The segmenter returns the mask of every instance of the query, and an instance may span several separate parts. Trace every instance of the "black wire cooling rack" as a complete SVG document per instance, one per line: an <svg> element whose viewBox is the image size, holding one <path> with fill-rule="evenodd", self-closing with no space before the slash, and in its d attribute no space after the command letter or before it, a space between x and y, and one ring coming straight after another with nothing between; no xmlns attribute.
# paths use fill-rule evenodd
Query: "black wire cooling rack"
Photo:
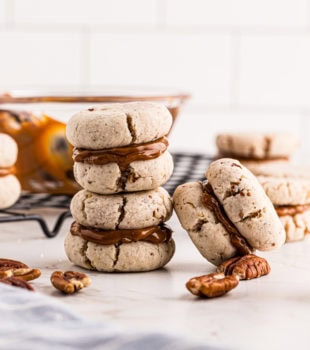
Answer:
<svg viewBox="0 0 310 350"><path fill-rule="evenodd" d="M44 235L49 238L55 237L57 235L66 219L71 216L69 209L70 203L72 197L67 195L35 194L28 194L22 194L18 202L13 206L6 210L0 210L0 224L4 223L28 221L36 221L39 225ZM186 182L197 181L205 179L205 171L212 159L212 157L203 154L189 153L173 153L174 165L174 171L171 177L163 187L172 195L176 187L181 184ZM37 209L41 209L43 208L51 208L64 209L57 217L57 218L52 229L49 228L45 219L42 215L33 212Z"/></svg>

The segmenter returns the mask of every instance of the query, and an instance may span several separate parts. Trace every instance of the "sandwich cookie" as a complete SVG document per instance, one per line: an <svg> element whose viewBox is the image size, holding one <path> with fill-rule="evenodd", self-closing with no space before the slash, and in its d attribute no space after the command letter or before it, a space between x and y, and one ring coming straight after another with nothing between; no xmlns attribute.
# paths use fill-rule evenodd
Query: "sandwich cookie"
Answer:
<svg viewBox="0 0 310 350"><path fill-rule="evenodd" d="M14 165L16 161L18 151L16 142L10 136L6 134L0 133L0 142L1 146L0 159L0 209L8 208L14 204L18 199L21 193L21 188L20 184L18 180L14 175L15 171Z"/></svg>
<svg viewBox="0 0 310 350"><path fill-rule="evenodd" d="M305 234L310 233L310 179L301 178L283 177L257 176L258 179L274 206L277 213L286 231L286 242L298 241L304 238Z"/></svg>
<svg viewBox="0 0 310 350"><path fill-rule="evenodd" d="M174 194L174 207L183 228L188 231L190 237L200 252L207 260L216 265L232 257L246 255L257 249L262 251L271 250L282 246L285 241L285 231L270 200L254 175L236 160L226 158L212 162L206 172L207 181L188 183L178 186Z"/></svg>
<svg viewBox="0 0 310 350"><path fill-rule="evenodd" d="M170 218L173 210L172 201L168 193L162 187L155 190L124 194L106 195L98 195L85 190L78 192L72 200L71 211L75 221L71 226L70 232L65 239L65 251L70 261L84 268L107 272L130 272L149 271L162 267L169 262L174 253L175 247L170 228L162 223Z"/></svg>
<svg viewBox="0 0 310 350"><path fill-rule="evenodd" d="M254 133L229 133L225 134L219 134L216 139L216 143L218 150L219 157L229 157L236 158L252 171L252 168L258 165L275 164L286 164L291 156L296 150L299 144L299 140L293 134L285 133L274 133L270 134Z"/></svg>
<svg viewBox="0 0 310 350"><path fill-rule="evenodd" d="M153 103L137 102L120 104L106 104L77 113L70 119L67 125L67 137L70 143L75 147L73 155L74 163L74 175L77 182L84 188L95 193L108 194L126 191L130 192L154 189L165 183L171 175L173 170L173 158L167 150L168 141L165 137L172 125L172 116L165 106Z"/></svg>

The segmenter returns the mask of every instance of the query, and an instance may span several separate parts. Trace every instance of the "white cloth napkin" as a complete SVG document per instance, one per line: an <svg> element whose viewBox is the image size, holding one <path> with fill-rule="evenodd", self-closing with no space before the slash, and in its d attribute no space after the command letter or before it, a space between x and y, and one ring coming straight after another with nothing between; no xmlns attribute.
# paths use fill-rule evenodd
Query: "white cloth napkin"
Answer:
<svg viewBox="0 0 310 350"><path fill-rule="evenodd" d="M88 349L139 350L164 349L171 350L175 349L186 350L214 349L214 347L192 343L188 342L181 338L171 337L167 335L158 333L134 333L118 329L107 322L92 322L81 317L70 310L62 303L52 298L41 294L37 292L32 292L0 283L0 349L7 350L22 350L26 349L37 350L59 350Z"/></svg>

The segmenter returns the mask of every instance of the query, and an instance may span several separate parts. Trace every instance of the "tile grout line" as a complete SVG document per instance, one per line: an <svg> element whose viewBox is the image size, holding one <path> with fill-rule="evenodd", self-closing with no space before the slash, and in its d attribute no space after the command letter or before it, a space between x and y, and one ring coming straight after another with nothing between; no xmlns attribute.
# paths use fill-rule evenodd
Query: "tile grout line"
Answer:
<svg viewBox="0 0 310 350"><path fill-rule="evenodd" d="M157 21L158 29L165 29L167 24L167 7L166 0L157 0Z"/></svg>
<svg viewBox="0 0 310 350"><path fill-rule="evenodd" d="M231 72L230 83L230 91L231 107L232 111L237 111L240 106L240 69L241 59L240 55L241 39L241 32L231 32L231 55L230 60L231 58L230 68Z"/></svg>
<svg viewBox="0 0 310 350"><path fill-rule="evenodd" d="M80 64L80 87L82 88L86 88L90 86L90 57L91 43L90 32L89 28L86 27L81 30L80 49L80 55L81 59Z"/></svg>
<svg viewBox="0 0 310 350"><path fill-rule="evenodd" d="M6 20L5 21L6 27L7 29L11 29L14 27L15 23L15 0L5 0L5 16Z"/></svg>

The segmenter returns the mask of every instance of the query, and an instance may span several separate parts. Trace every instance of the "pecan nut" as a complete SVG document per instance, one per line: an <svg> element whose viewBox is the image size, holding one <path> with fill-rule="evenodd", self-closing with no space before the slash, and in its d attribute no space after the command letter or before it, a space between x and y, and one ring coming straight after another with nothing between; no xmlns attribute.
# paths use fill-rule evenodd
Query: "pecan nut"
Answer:
<svg viewBox="0 0 310 350"><path fill-rule="evenodd" d="M226 275L233 275L237 276L241 280L247 279L248 280L260 277L269 274L271 270L270 266L266 259L257 256L253 254L249 254L242 257L235 257L228 260L224 262L217 267L217 273L223 273Z"/></svg>
<svg viewBox="0 0 310 350"><path fill-rule="evenodd" d="M41 273L39 269L34 269L30 268L25 264L19 261L8 259L2 259L4 258L0 259L0 278L14 277L27 281L29 281L37 278L40 277Z"/></svg>
<svg viewBox="0 0 310 350"><path fill-rule="evenodd" d="M0 271L0 278L13 277L15 277L22 280L29 281L33 280L41 276L41 272L39 269L25 268L19 268L17 269L9 269L4 271Z"/></svg>
<svg viewBox="0 0 310 350"><path fill-rule="evenodd" d="M91 282L90 278L85 274L83 273L71 271L67 271L63 273L62 271L56 271L54 272L53 272L50 279L53 286L57 289L67 294L72 294L85 287L89 286Z"/></svg>
<svg viewBox="0 0 310 350"><path fill-rule="evenodd" d="M228 292L237 286L240 280L234 275L226 276L222 273L209 273L211 274L195 277L190 279L186 284L187 289L193 294L197 296L210 298L215 297L221 296Z"/></svg>
<svg viewBox="0 0 310 350"><path fill-rule="evenodd" d="M27 281L14 277L5 277L7 278L2 278L0 279L0 283L2 283L13 286L25 289L32 291L34 291L34 289Z"/></svg>
<svg viewBox="0 0 310 350"><path fill-rule="evenodd" d="M29 267L25 264L19 261L13 260L12 259L0 258L0 271L4 271L10 269L27 268Z"/></svg>

